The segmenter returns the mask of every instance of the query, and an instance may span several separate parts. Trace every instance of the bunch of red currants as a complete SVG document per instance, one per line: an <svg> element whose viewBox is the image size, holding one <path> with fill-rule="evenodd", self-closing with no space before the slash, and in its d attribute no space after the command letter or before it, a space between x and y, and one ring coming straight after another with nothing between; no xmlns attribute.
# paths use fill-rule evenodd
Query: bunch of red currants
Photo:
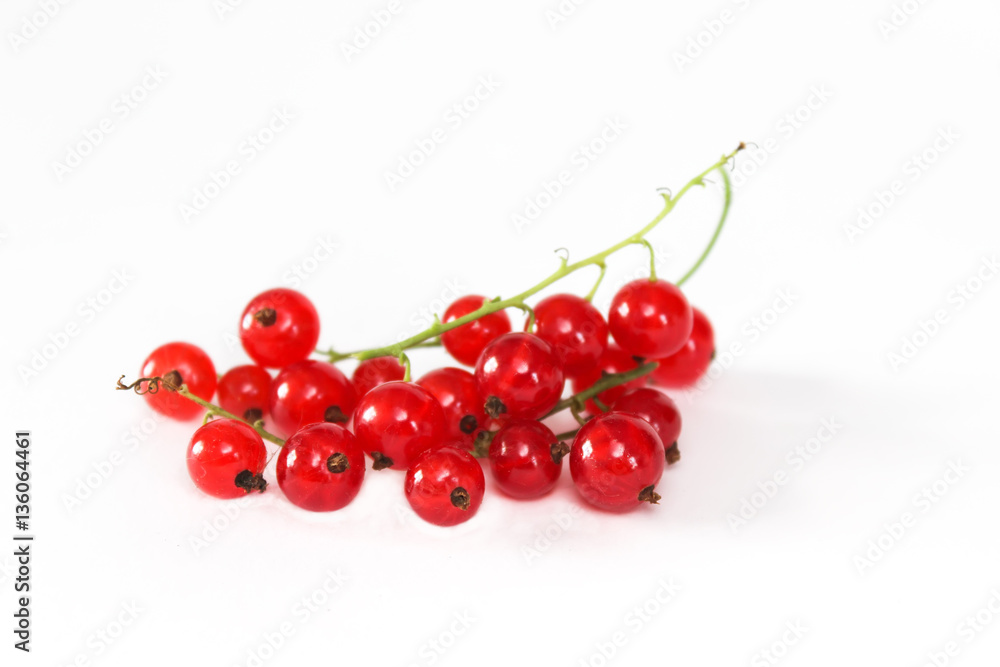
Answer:
<svg viewBox="0 0 1000 667"><path fill-rule="evenodd" d="M478 457L487 459L496 487L511 498L530 499L546 495L557 485L567 453L572 481L584 500L603 510L624 511L661 499L655 489L667 464L677 461L681 418L674 401L648 383L667 388L690 388L707 370L714 353L713 330L705 315L691 307L679 287L659 279L638 279L616 293L607 318L587 299L570 294L550 295L531 308L524 332L513 332L507 312L488 308L490 301L480 296L459 297L444 313L436 340L456 361L475 370L452 367L436 369L411 382L408 357L350 355L362 359L350 378L329 361L313 359L320 331L316 307L300 292L278 287L258 295L245 307L240 324L240 341L254 364L237 366L219 377L209 356L196 345L174 341L158 348L144 362L139 381L127 387L145 395L152 407L167 416L187 421L207 412L204 424L194 433L187 451L187 467L196 487L213 496L232 499L267 487L263 474L269 460L265 439L279 446L275 473L278 485L291 503L310 511L333 511L348 505L360 491L369 457L374 470L405 470L404 494L416 514L431 523L448 527L474 517L484 498L485 478ZM568 408L581 427L557 436L544 420ZM567 379L575 394L563 399Z"/></svg>

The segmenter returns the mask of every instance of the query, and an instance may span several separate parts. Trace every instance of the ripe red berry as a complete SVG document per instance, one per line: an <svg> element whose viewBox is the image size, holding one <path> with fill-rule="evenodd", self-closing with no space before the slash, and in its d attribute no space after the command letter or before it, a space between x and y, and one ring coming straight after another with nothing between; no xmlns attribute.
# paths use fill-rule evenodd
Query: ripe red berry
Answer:
<svg viewBox="0 0 1000 667"><path fill-rule="evenodd" d="M574 440L570 454L570 470L575 486L586 501L599 508L612 511L626 511L645 502L656 504L660 497L653 488L660 480L665 464L664 447L654 428L638 417L622 413L610 412L594 418L582 427Z"/></svg>
<svg viewBox="0 0 1000 667"><path fill-rule="evenodd" d="M430 523L441 526L450 526L465 522L473 517L481 505L485 490L485 478L479 462L468 452L454 447L446 447L425 452L414 461L407 471L405 479L404 492L409 503L418 516Z"/></svg>
<svg viewBox="0 0 1000 667"><path fill-rule="evenodd" d="M675 463L680 457L677 442L681 431L682 421L680 413L675 403L671 398L659 391L646 387L627 391L615 402L612 409L616 412L620 412L637 416L651 425L660 437L666 451L667 463Z"/></svg>
<svg viewBox="0 0 1000 667"><path fill-rule="evenodd" d="M441 447L450 441L447 437L443 411L437 400L430 392L414 383L395 381L375 387L361 398L354 413L354 431L360 445L374 460L373 469L377 470L389 467L399 470L406 470L418 456L429 449Z"/></svg>
<svg viewBox="0 0 1000 667"><path fill-rule="evenodd" d="M241 421L229 419L219 419L208 422L194 433L187 450L187 465L189 473L196 486L204 492L217 498L228 499L241 497L252 491L263 492L266 486L262 473L266 464L266 449L260 436L253 428Z"/></svg>
<svg viewBox="0 0 1000 667"><path fill-rule="evenodd" d="M260 366L249 364L235 367L226 372L219 381L218 390L219 404L223 409L251 423L261 420L267 410L272 379L267 370Z"/></svg>
<svg viewBox="0 0 1000 667"><path fill-rule="evenodd" d="M288 365L273 379L269 402L269 413L281 433L291 434L307 424L325 422L335 423L343 425L347 423L357 403L357 397L354 387L345 375L330 363L313 360L307 360Z"/></svg>
<svg viewBox="0 0 1000 667"><path fill-rule="evenodd" d="M480 392L486 399L486 412L491 418L514 417L537 419L548 413L560 399L564 385L564 375L561 364L552 346L535 335L527 333L508 333L496 339L483 350L476 365L476 377Z"/></svg>
<svg viewBox="0 0 1000 667"><path fill-rule="evenodd" d="M217 385L217 377L215 368L210 358L202 349L192 344L181 342L173 342L161 346L152 352L143 363L140 373L141 377L162 377L175 386L186 385L188 390L195 395L207 401L212 401ZM168 417L180 420L192 419L205 411L199 405L161 384L157 391L144 394L146 400L152 408Z"/></svg>
<svg viewBox="0 0 1000 667"><path fill-rule="evenodd" d="M600 312L587 300L571 294L557 294L544 299L535 306L536 335L552 345L561 360L566 375L571 377L598 364L608 345L608 326Z"/></svg>
<svg viewBox="0 0 1000 667"><path fill-rule="evenodd" d="M538 421L515 419L505 423L494 436L489 449L489 464L498 487L509 496L520 499L531 499L543 496L554 488L562 470L562 459L570 449L558 440L550 429Z"/></svg>
<svg viewBox="0 0 1000 667"><path fill-rule="evenodd" d="M628 353L642 358L655 359L666 357L678 351L688 339L693 325L692 309L680 289L674 285L662 280L639 279L631 282L621 288L612 301L608 322L610 331L616 342Z"/></svg>
<svg viewBox="0 0 1000 667"><path fill-rule="evenodd" d="M250 301L243 313L240 326L240 338L246 352L258 364L271 368L280 368L305 359L315 350L319 335L319 319L317 311L309 299L297 291L284 288L277 288L263 292Z"/></svg>
<svg viewBox="0 0 1000 667"><path fill-rule="evenodd" d="M405 368L396 357L379 357L361 361L352 374L352 381L359 397L363 396L374 387L388 382L402 380L405 375Z"/></svg>
<svg viewBox="0 0 1000 667"><path fill-rule="evenodd" d="M287 440L279 455L276 468L277 484L292 503L304 509L321 512L338 510L350 503L359 492L365 473L365 454L351 433L341 426L328 423L319 423L303 427Z"/></svg>
<svg viewBox="0 0 1000 667"><path fill-rule="evenodd" d="M503 311L498 311L443 333L440 338L446 350L460 363L470 366L475 365L483 349L496 338L511 331L510 317ZM460 298L453 302L444 313L443 322L448 323L475 311L482 307L487 299L481 296L469 295Z"/></svg>
<svg viewBox="0 0 1000 667"><path fill-rule="evenodd" d="M605 352L599 364L591 367L574 377L572 381L572 389L574 394L579 393L591 387L606 374L623 373L634 369L639 365L633 357L616 345L610 344ZM617 399L630 389L641 387L645 385L646 377L639 377L624 384L609 388L598 394L597 399L609 408ZM586 403L587 411L591 414L599 414L604 411L592 400L588 399Z"/></svg>
<svg viewBox="0 0 1000 667"><path fill-rule="evenodd" d="M443 410L447 434L453 442L460 442L471 449L477 436L487 425L488 419L484 407L485 401L481 395L474 375L463 369L448 367L431 371L417 380L417 384L424 388L437 399Z"/></svg>
<svg viewBox="0 0 1000 667"><path fill-rule="evenodd" d="M691 388L707 372L715 353L714 331L708 319L700 310L693 308L693 325L691 333L683 347L673 354L660 360L658 368L651 375L653 382L663 387L676 388Z"/></svg>

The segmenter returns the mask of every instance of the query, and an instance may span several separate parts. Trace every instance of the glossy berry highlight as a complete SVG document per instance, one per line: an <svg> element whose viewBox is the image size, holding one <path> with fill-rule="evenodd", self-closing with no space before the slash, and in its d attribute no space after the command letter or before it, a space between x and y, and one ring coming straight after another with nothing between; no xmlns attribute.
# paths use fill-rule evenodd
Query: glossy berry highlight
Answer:
<svg viewBox="0 0 1000 667"><path fill-rule="evenodd" d="M679 288L663 280L638 279L623 286L613 299L610 309L608 323L611 334L623 350L632 355L647 359L657 359L666 357L678 351L688 339L693 325L693 313L688 301Z"/></svg>
<svg viewBox="0 0 1000 667"><path fill-rule="evenodd" d="M429 392L437 399L443 410L447 435L455 442L460 442L469 449L473 446L477 436L487 425L488 419L484 407L485 401L479 391L475 376L471 373L460 368L446 367L429 372L417 380L418 384Z"/></svg>
<svg viewBox="0 0 1000 667"><path fill-rule="evenodd" d="M448 444L443 410L435 397L424 388L414 383L397 381L384 384L374 388L361 398L354 413L354 431L361 448L374 460L373 469L378 470L388 467L398 470L406 470L417 457L425 451Z"/></svg>
<svg viewBox="0 0 1000 667"><path fill-rule="evenodd" d="M476 378L480 393L486 400L485 407L488 416L495 419L516 418L539 419L551 410L560 399L564 385L564 375L561 363L552 346L537 336L526 333L510 333L499 337L484 349L476 365Z"/></svg>
<svg viewBox="0 0 1000 667"><path fill-rule="evenodd" d="M186 385L190 392L207 401L211 401L215 393L218 381L215 368L210 358L201 348L189 343L181 342L174 342L162 345L151 353L143 363L140 373L141 377L153 377L160 376L174 386ZM165 386L160 386L157 391L145 393L145 399L153 409L168 417L179 420L190 420L203 413L202 408Z"/></svg>
<svg viewBox="0 0 1000 667"><path fill-rule="evenodd" d="M503 311L497 311L443 333L441 339L443 346L458 362L468 366L474 366L484 348L498 337L511 331L510 317ZM481 308L487 300L484 296L468 295L455 300L446 310L442 319L443 323L449 323Z"/></svg>
<svg viewBox="0 0 1000 667"><path fill-rule="evenodd" d="M241 497L252 491L262 492L267 487L262 475L266 462L266 449L260 436L253 428L241 421L229 419L217 419L209 422L198 429L191 438L187 451L187 466L191 479L200 490L217 498L228 499Z"/></svg>
<svg viewBox="0 0 1000 667"><path fill-rule="evenodd" d="M251 364L234 367L226 372L219 381L217 388L220 407L250 423L261 420L268 409L270 391L272 377L263 367Z"/></svg>
<svg viewBox="0 0 1000 667"><path fill-rule="evenodd" d="M672 464L679 460L678 440L681 432L682 419L676 404L670 397L654 389L646 387L631 390L622 395L612 406L614 411L633 415L639 417L651 425L659 436L664 447L667 462Z"/></svg>
<svg viewBox="0 0 1000 667"><path fill-rule="evenodd" d="M396 357L379 357L361 361L355 369L352 375L352 381L360 398L373 388L387 382L404 380L405 374L405 368Z"/></svg>
<svg viewBox="0 0 1000 667"><path fill-rule="evenodd" d="M240 321L240 338L246 352L256 363L269 368L280 368L304 360L315 350L320 331L319 316L311 301L299 292L285 288L275 288L256 295L245 308Z"/></svg>
<svg viewBox="0 0 1000 667"><path fill-rule="evenodd" d="M656 504L661 497L655 492L655 485L660 481L665 465L664 447L654 428L639 417L621 413L611 412L596 417L583 426L577 434L571 447L570 458L570 471L576 489L587 502L601 509L620 512L630 510L644 503Z"/></svg>
<svg viewBox="0 0 1000 667"><path fill-rule="evenodd" d="M531 499L543 496L554 488L562 472L562 459L569 451L569 447L558 440L553 432L542 423L532 420L515 419L505 423L494 436L489 449L489 465L497 486L508 496L519 499Z"/></svg>
<svg viewBox="0 0 1000 667"><path fill-rule="evenodd" d="M534 308L535 316L535 333L553 347L559 357L566 375L572 377L598 364L608 346L608 325L600 312L586 299L570 294L557 294L541 300Z"/></svg>
<svg viewBox="0 0 1000 667"><path fill-rule="evenodd" d="M485 490L485 478L479 462L468 452L454 447L446 447L428 451L417 458L407 470L404 486L404 493L408 502L417 515L429 523L440 526L452 526L468 521L476 514L482 502Z"/></svg>
<svg viewBox="0 0 1000 667"><path fill-rule="evenodd" d="M679 389L693 387L707 372L715 353L714 330L709 320L700 310L693 308L693 324L691 332L687 340L680 350L669 356L659 360L659 366L651 375L654 383L662 387Z"/></svg>
<svg viewBox="0 0 1000 667"><path fill-rule="evenodd" d="M269 401L269 411L273 421L281 432L289 436L305 425L324 422L346 425L357 403L356 392L349 379L338 369L329 363L312 360L307 360L292 364L282 370L273 380Z"/></svg>
<svg viewBox="0 0 1000 667"><path fill-rule="evenodd" d="M359 492L365 475L365 455L354 436L342 426L328 423L319 423L303 427L287 440L279 455L276 468L277 483L285 495L293 504L304 509L317 512L337 511L349 504Z"/></svg>

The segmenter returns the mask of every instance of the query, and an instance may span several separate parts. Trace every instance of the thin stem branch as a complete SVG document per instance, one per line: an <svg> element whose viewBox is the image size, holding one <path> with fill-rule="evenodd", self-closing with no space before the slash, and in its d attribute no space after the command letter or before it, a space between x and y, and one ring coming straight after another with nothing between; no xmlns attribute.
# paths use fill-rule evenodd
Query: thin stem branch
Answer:
<svg viewBox="0 0 1000 667"><path fill-rule="evenodd" d="M594 265L601 266L605 264L608 257L624 248L641 242L675 207L688 191L697 186L705 187L704 178L716 169L724 172L725 164L746 147L741 143L735 150L721 158L682 187L674 197L662 192L665 202L664 207L658 215L639 231L601 252L571 264L561 256L559 268L534 286L512 297L487 301L479 309L447 323L436 322L429 328L392 345L346 353L328 352L329 361L334 362L348 358L362 360L385 356L397 357L402 352L453 329L492 313L513 307L522 308L526 306L526 300L561 279L585 267ZM726 178L727 188L730 181ZM727 195L727 212L729 199Z"/></svg>
<svg viewBox="0 0 1000 667"><path fill-rule="evenodd" d="M714 232L708 244L699 258L689 271L676 282L677 287L682 285L698 270L710 253L720 235L728 216L732 199L732 185L728 173L723 166L718 169L722 176L724 184L724 203L721 215Z"/></svg>
<svg viewBox="0 0 1000 667"><path fill-rule="evenodd" d="M608 374L604 376L589 388L562 400L543 418L547 418L565 409L576 407L579 411L588 399L592 399L608 389L618 386L647 375L657 368L659 364L655 361L642 364L633 369L620 373Z"/></svg>
<svg viewBox="0 0 1000 667"><path fill-rule="evenodd" d="M137 394L150 393L155 393L160 390L160 384L189 400L199 405L207 410L206 419L211 415L219 416L224 418L237 420L250 425L262 438L279 446L284 446L285 441L279 437L263 429L263 420L252 423L233 414L216 405L205 400L189 391L185 384L178 386L163 377L140 378L129 386L122 383L126 375L121 375L115 388L119 390L134 390ZM143 382L148 383L147 391L142 391L141 387Z"/></svg>

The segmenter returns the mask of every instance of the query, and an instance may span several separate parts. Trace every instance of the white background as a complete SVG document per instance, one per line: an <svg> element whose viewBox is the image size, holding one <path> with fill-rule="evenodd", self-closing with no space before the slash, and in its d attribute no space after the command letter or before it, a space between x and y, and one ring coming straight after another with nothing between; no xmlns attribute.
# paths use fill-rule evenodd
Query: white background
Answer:
<svg viewBox="0 0 1000 667"><path fill-rule="evenodd" d="M764 665L771 646L783 665L920 664L955 641L949 665L993 665L1000 650L1000 617L970 635L965 621L1000 593L996 420L1000 279L987 280L969 301L955 296L1000 248L995 212L999 6L987 0L909 3L897 31L879 27L894 14L892 1L670 3L592 0L553 25L551 2L406 1L369 45L348 59L343 48L385 3L246 2L220 12L221 2L69 2L47 19L39 2L9 0L2 9L2 196L3 427L7 440L2 512L13 514L13 431L33 431L33 654L12 650L13 558L2 552L4 664L173 664L247 665L282 625L293 632L262 664L608 664ZM685 290L714 321L720 358L704 391L678 398L684 414L683 461L664 476L662 504L619 517L582 509L567 476L542 502L518 503L490 493L476 519L456 529L436 529L417 520L404 503L401 474L370 474L357 501L334 515L312 515L290 506L276 488L246 505L224 504L199 494L187 479L183 452L195 423L157 422L142 400L111 388L161 342L180 339L203 345L221 370L246 360L233 336L243 305L262 289L282 284L301 288L321 310L324 344L348 350L393 342L461 292L509 296L548 275L562 246L578 259L626 237L660 211L659 186L676 189L742 140L766 149L740 156L731 220L713 256ZM665 277L682 275L707 240L722 199L717 185L689 196L651 236ZM446 140L395 190L384 177L439 126ZM638 247L617 255L597 302L606 307L616 284L644 272L645 256ZM511 220L563 169L573 183L521 230ZM230 160L241 169L202 211L185 219L182 210ZM779 472L787 481L739 528L726 519ZM815 436L826 418L841 426L801 468L786 456ZM582 172L578 152L611 120L624 128ZM276 109L295 116L252 160L246 142L267 126ZM846 231L896 181L896 200L859 235ZM474 93L482 76L498 84L459 125L448 111ZM955 464L964 468L931 503L916 499ZM888 355L916 336L920 349L895 369ZM414 354L417 374L448 361L435 351ZM794 304L777 318L769 310L782 290ZM680 587L669 603L655 601L663 580ZM320 593L330 571L346 580L334 594ZM566 289L587 292L591 274L566 280ZM917 333L940 310L944 318L932 337ZM110 130L95 147L84 145L105 120ZM884 532L910 514L913 519L898 538ZM322 602L307 614L296 604L314 593ZM913 158L927 152L933 163L913 172ZM871 567L858 564L880 539Z"/></svg>

